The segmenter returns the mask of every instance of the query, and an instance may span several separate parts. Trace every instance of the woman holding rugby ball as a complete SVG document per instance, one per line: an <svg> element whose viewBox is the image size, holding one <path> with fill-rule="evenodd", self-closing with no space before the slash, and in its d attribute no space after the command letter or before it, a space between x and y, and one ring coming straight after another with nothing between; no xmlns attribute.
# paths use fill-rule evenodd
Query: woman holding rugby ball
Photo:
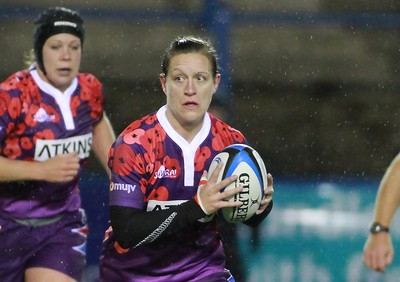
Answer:
<svg viewBox="0 0 400 282"><path fill-rule="evenodd" d="M222 192L220 190L236 180L236 176L227 177L220 182L216 181L221 165L217 167L211 175L207 175L207 171L214 156L227 146L236 143L247 143L245 137L239 132L207 112L214 94L217 90L221 78L218 72L217 56L213 47L209 42L200 38L188 36L176 38L167 49L162 60L161 86L166 97L166 104L158 110L131 123L120 135L111 148L109 163L111 169L110 196L109 206L111 226L106 233L100 265L100 281L234 281L233 275L225 267L225 257L222 242L216 230L216 212L222 208L240 206L242 202L230 202L223 200L241 191L242 187ZM269 184L265 189L265 197L255 215L244 223L255 227L268 215L272 208L272 176L268 174Z"/></svg>

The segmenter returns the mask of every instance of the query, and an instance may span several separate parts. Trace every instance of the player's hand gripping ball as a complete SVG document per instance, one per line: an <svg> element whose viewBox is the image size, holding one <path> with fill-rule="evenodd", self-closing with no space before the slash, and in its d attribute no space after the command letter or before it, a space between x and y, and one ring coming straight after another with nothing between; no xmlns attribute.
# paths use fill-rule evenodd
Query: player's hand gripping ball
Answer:
<svg viewBox="0 0 400 282"><path fill-rule="evenodd" d="M209 169L208 175L212 174L219 162L223 162L223 166L217 180L219 182L227 177L234 175L238 176L237 180L226 187L222 191L226 189L230 190L240 186L244 189L239 193L225 200L229 201L241 201L242 205L238 207L226 207L221 209L222 214L226 221L234 223L247 220L256 213L260 206L260 204L264 197L264 190L268 185L266 168L264 163L258 152L250 146L242 144L234 144L227 147L214 157Z"/></svg>

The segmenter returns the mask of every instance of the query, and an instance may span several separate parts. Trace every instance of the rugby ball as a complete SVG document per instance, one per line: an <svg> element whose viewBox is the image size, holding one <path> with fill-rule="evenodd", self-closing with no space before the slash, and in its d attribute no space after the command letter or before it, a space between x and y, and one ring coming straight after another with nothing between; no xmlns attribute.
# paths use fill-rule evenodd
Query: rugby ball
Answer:
<svg viewBox="0 0 400 282"><path fill-rule="evenodd" d="M237 180L220 191L223 191L233 189L239 186L243 186L243 190L239 193L225 200L229 201L241 201L242 205L238 207L221 208L221 212L224 219L232 223L246 221L259 209L261 201L264 197L264 190L267 186L267 173L265 165L258 152L250 146L243 144L234 144L225 148L213 158L208 173L209 177L210 177L218 164L222 162L223 166L218 177L217 183L228 177L234 175L238 176Z"/></svg>

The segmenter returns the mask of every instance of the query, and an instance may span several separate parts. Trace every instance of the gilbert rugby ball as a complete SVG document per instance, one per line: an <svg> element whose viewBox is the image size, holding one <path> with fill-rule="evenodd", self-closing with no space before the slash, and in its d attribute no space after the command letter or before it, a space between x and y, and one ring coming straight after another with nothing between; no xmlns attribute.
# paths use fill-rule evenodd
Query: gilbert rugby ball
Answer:
<svg viewBox="0 0 400 282"><path fill-rule="evenodd" d="M227 199L227 201L240 201L244 204L238 207L221 208L221 212L224 218L229 222L241 222L249 219L259 209L261 201L264 197L264 188L267 187L267 173L265 165L262 159L256 150L247 145L241 144L234 144L227 147L215 156L209 168L208 175L210 176L215 169L219 162L223 162L223 166L217 180L219 182L228 177L234 175L238 176L237 180L222 190L221 191L233 189L239 186L243 186L243 190L239 193Z"/></svg>

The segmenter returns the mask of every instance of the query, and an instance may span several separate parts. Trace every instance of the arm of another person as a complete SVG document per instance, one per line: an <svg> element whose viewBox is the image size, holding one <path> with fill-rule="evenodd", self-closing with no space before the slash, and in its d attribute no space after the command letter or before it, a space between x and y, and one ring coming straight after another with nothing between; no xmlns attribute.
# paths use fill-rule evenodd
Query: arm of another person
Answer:
<svg viewBox="0 0 400 282"><path fill-rule="evenodd" d="M374 211L373 221L387 227L390 227L395 214L400 202L400 153L394 159L386 171L381 181L378 191L375 204ZM381 232L374 234L369 234L368 238L364 246L363 255L364 263L370 268L377 271L383 272L386 268L392 262L394 254L393 247L391 240L391 236L389 232Z"/></svg>
<svg viewBox="0 0 400 282"><path fill-rule="evenodd" d="M93 142L92 147L95 154L101 164L106 171L109 177L110 175L110 170L108 166L108 158L109 150L111 146L115 139L115 135L110 122L104 113L104 115L100 122L95 125L93 131Z"/></svg>
<svg viewBox="0 0 400 282"><path fill-rule="evenodd" d="M75 153L56 155L55 157L42 162L34 161L13 160L0 156L0 182L13 181L37 181L60 182L67 182L72 180L77 175L79 167L79 158ZM104 115L102 120L95 126L93 136L93 148L100 161L107 171L109 171L107 164L108 156L108 150L115 137L108 120Z"/></svg>
<svg viewBox="0 0 400 282"><path fill-rule="evenodd" d="M0 182L25 181L36 181L59 182L67 182L73 180L77 175L80 166L79 162L79 158L76 153L60 154L45 161L21 160L11 159L4 156L0 155ZM11 124L15 124L15 119L11 118L10 114L6 110L0 117L0 128L6 129ZM0 136L0 143L4 146L7 133L7 130L2 130ZM0 97L10 97L6 90L0 89ZM7 109L11 105L4 105Z"/></svg>
<svg viewBox="0 0 400 282"><path fill-rule="evenodd" d="M79 159L76 154L66 154L60 155L42 162L32 161L13 160L0 156L0 182L13 181L37 181L60 182L64 182L71 181L77 174L79 167Z"/></svg>

